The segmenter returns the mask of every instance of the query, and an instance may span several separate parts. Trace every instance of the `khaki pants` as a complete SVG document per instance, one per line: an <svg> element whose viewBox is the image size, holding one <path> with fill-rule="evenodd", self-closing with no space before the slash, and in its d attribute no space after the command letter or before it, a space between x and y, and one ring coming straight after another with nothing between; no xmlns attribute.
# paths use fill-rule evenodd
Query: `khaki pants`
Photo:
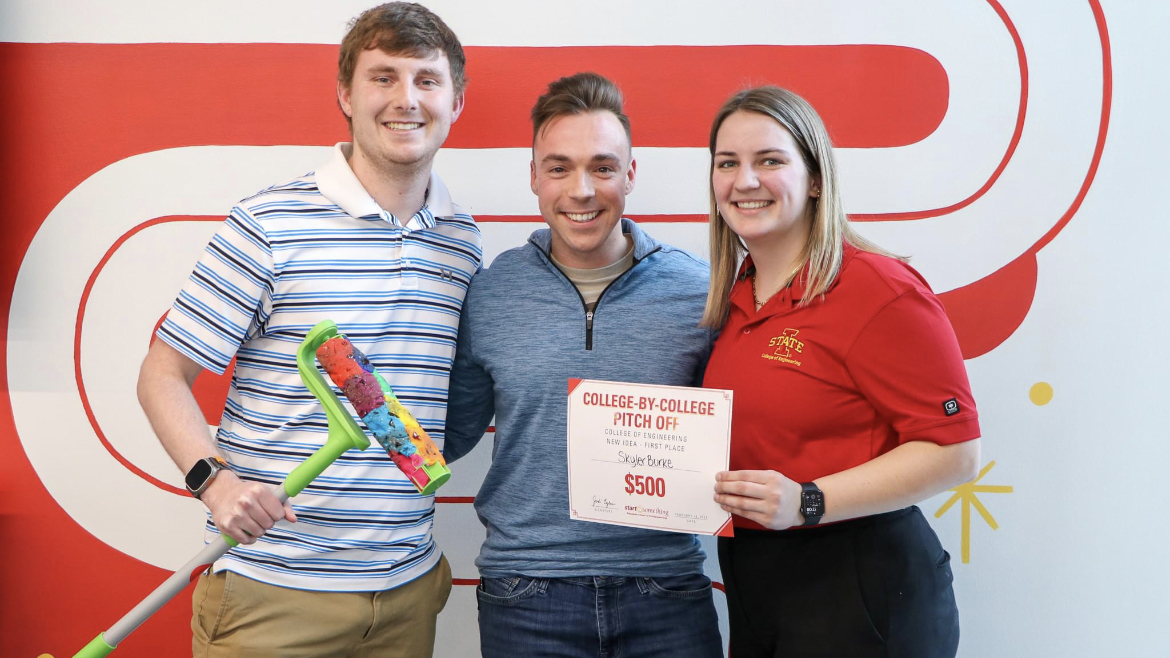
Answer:
<svg viewBox="0 0 1170 658"><path fill-rule="evenodd" d="M299 590L264 584L228 571L200 577L193 595L193 657L198 658L315 658L319 657L362 658L431 658L433 650L437 615L444 607L452 587L450 566L444 556L427 574L395 589L377 592L340 592Z"/></svg>

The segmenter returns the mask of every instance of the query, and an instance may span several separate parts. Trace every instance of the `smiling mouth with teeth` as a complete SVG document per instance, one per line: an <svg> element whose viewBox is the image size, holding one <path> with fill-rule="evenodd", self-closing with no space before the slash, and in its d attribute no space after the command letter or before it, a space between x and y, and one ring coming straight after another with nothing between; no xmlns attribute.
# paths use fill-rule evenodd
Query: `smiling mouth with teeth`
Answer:
<svg viewBox="0 0 1170 658"><path fill-rule="evenodd" d="M565 212L564 214L571 220L577 222L583 222L588 221L596 217L600 214L600 210L587 213L575 213Z"/></svg>
<svg viewBox="0 0 1170 658"><path fill-rule="evenodd" d="M419 128L423 125L417 122L389 122L383 125L385 125L392 130L400 131L411 130Z"/></svg>
<svg viewBox="0 0 1170 658"><path fill-rule="evenodd" d="M770 201L743 201L739 202L734 202L734 205L739 208L749 210L762 208L773 203Z"/></svg>

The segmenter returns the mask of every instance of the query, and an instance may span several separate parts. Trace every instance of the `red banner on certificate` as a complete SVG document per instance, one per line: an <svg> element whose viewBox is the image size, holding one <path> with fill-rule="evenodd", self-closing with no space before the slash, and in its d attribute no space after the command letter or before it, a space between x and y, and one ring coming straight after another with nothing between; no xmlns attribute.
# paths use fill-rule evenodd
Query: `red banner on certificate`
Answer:
<svg viewBox="0 0 1170 658"><path fill-rule="evenodd" d="M716 472L728 470L730 441L732 391L726 390L571 379L568 386L568 476L571 519L686 533L732 536L731 516L713 501Z"/></svg>

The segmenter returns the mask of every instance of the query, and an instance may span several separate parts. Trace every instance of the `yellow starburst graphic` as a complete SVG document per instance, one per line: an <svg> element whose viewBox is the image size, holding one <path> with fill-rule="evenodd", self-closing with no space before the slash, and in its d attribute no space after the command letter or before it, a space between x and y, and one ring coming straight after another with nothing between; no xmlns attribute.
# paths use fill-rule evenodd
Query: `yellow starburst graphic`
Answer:
<svg viewBox="0 0 1170 658"><path fill-rule="evenodd" d="M978 498L977 493L1012 493L1013 487L1009 485L978 485L979 481L994 467L996 461L992 460L982 469L974 480L951 489L954 495L935 512L935 518L940 518L944 514L958 501L962 499L961 516L962 533L961 546L961 557L962 563L966 564L970 562L970 537L971 509L973 505L985 521L994 530L998 529L998 525L994 518Z"/></svg>

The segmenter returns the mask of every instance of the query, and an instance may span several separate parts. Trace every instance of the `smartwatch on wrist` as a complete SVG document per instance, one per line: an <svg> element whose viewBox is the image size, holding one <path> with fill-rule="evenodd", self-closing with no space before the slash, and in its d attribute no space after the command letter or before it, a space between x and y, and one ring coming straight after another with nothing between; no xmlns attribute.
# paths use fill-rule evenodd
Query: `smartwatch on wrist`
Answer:
<svg viewBox="0 0 1170 658"><path fill-rule="evenodd" d="M809 526L816 525L821 519L824 513L825 506L823 493L813 482L801 483L802 490L800 504L800 512L804 518L803 526Z"/></svg>
<svg viewBox="0 0 1170 658"><path fill-rule="evenodd" d="M185 484L187 489L195 498L199 499L201 495L209 486L221 470L230 470L229 464L218 455L198 460L185 475Z"/></svg>

